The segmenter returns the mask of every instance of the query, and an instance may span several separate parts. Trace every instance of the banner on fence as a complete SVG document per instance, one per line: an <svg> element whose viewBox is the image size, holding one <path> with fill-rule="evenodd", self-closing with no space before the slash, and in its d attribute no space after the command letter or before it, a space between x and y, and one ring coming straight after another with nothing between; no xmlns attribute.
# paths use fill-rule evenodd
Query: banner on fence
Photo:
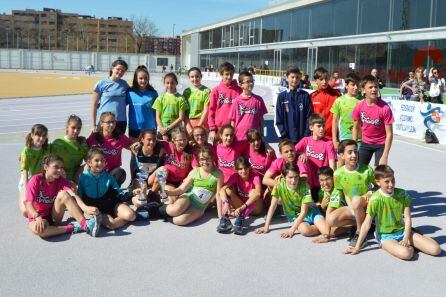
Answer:
<svg viewBox="0 0 446 297"><path fill-rule="evenodd" d="M393 126L394 134L421 140L424 138L426 130L429 129L435 133L441 144L446 144L446 106L442 104L421 103L417 102L397 100L392 100L388 98L382 98L388 103L392 110L395 121Z"/></svg>

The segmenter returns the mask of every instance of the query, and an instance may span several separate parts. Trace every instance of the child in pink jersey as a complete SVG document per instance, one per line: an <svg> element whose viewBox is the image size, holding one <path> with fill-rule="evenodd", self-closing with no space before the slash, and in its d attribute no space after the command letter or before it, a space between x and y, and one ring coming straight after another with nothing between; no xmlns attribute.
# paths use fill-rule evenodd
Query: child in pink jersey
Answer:
<svg viewBox="0 0 446 297"><path fill-rule="evenodd" d="M254 129L263 132L263 117L267 112L265 104L262 98L252 93L254 86L254 79L252 74L248 72L241 72L238 79L243 91L234 101L227 118L231 120L231 125L235 128L236 134L236 138L238 141L242 141L246 140L246 134L249 129Z"/></svg>
<svg viewBox="0 0 446 297"><path fill-rule="evenodd" d="M279 143L279 150L281 154L281 157L274 160L269 168L266 172L263 178L262 183L266 186L271 190L277 185L279 180L281 176L282 171L285 165L290 162L294 162L298 165L300 176L303 180L306 180L308 171L307 168L297 156L294 145L292 141L288 139L282 139Z"/></svg>
<svg viewBox="0 0 446 297"><path fill-rule="evenodd" d="M328 166L334 170L335 170L336 153L334 149L333 143L324 137L325 125L325 118L320 114L312 114L309 119L310 125L310 129L312 132L312 136L305 137L298 142L295 147L297 153L301 153L299 159L306 165L308 172L308 183L311 189L311 194L314 202L319 201L319 196L320 186L317 173L319 168L324 166Z"/></svg>
<svg viewBox="0 0 446 297"><path fill-rule="evenodd" d="M379 97L378 81L374 76L368 75L363 78L362 84L365 94L365 99L358 104L353 111L352 116L354 120L354 124L352 136L353 140L357 140L360 131L362 134L362 143L359 149L359 163L367 165L369 164L373 155L375 155L375 166L380 165L387 165L388 161L388 157L393 139L393 125L394 119L392 111L388 104Z"/></svg>
<svg viewBox="0 0 446 297"><path fill-rule="evenodd" d="M232 80L235 70L234 66L230 62L225 62L220 65L219 70L222 80L219 85L212 89L210 96L208 121L210 132L209 138L211 142L216 143L218 130L222 128L223 125L230 124L230 120L227 118L234 100L237 97L242 93L242 89L238 85L236 80Z"/></svg>
<svg viewBox="0 0 446 297"><path fill-rule="evenodd" d="M35 174L29 181L27 185L26 199L25 203L29 222L29 229L35 234L43 238L55 236L67 233L87 232L94 237L98 235L100 222L99 212L97 208L86 206L76 194L71 189L67 180L62 177L63 165L63 159L57 155L51 154L44 157L42 162L43 168L43 173ZM75 220L65 226L61 226L62 221L66 209ZM87 221L84 217L82 210L93 217Z"/></svg>
<svg viewBox="0 0 446 297"><path fill-rule="evenodd" d="M87 140L88 147L98 146L103 150L106 161L105 171L111 174L117 182L120 187L123 184L126 178L126 174L125 169L121 168L122 162L121 160L122 150L125 149L131 150L132 142L126 135L120 134L116 128L116 124L115 115L110 112L103 112L101 115L98 127L98 132L91 133ZM138 153L132 149L133 154Z"/></svg>
<svg viewBox="0 0 446 297"><path fill-rule="evenodd" d="M155 172L164 171L166 175L166 180L167 182L166 189L170 190L178 187L187 176L192 168L191 166L192 154L190 153L190 149L188 145L188 136L186 130L183 128L175 128L172 132L172 142L164 142L163 147L166 152L165 157L164 166L158 168ZM158 178L156 178L152 187L153 192L157 191L159 188Z"/></svg>
<svg viewBox="0 0 446 297"><path fill-rule="evenodd" d="M245 151L243 155L247 158L251 166L253 172L259 176L261 180L262 180L266 172L271 165L274 160L276 160L276 156L274 152L270 155L267 151L267 144L263 141L262 136L258 130L250 129L247 133L247 139L250 145ZM261 187L264 194L262 199L257 200L256 207L253 212L254 215L260 215L263 211L264 206L269 204L271 197L270 192L266 186Z"/></svg>
<svg viewBox="0 0 446 297"><path fill-rule="evenodd" d="M220 140L216 147L217 167L223 172L224 176L224 182L227 183L230 177L235 173L234 164L235 160L240 157L249 144L246 142L240 142L234 139L234 128L230 125L223 125L219 131Z"/></svg>
<svg viewBox="0 0 446 297"><path fill-rule="evenodd" d="M243 224L246 217L254 210L257 200L260 199L261 193L261 180L256 174L252 173L250 165L247 159L240 157L235 161L235 165L234 167L237 173L233 175L220 191L217 204L222 207L221 211L222 215L217 231L221 233L231 231L238 235L242 234L243 230ZM236 217L233 227L229 219L229 215ZM230 210L230 206L236 208L232 211Z"/></svg>

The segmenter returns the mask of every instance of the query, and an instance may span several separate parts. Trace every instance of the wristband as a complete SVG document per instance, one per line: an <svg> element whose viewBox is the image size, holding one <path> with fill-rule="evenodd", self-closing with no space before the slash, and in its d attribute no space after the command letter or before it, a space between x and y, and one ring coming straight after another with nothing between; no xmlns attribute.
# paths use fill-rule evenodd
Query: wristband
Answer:
<svg viewBox="0 0 446 297"><path fill-rule="evenodd" d="M245 203L244 202L245 208L245 209L248 208L248 205Z"/></svg>

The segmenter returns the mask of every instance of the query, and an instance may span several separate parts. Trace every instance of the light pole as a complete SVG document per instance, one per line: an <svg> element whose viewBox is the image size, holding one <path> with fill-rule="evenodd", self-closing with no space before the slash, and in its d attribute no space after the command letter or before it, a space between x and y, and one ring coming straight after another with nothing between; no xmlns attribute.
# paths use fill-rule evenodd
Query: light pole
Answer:
<svg viewBox="0 0 446 297"><path fill-rule="evenodd" d="M173 37L175 37L175 28L176 24L173 24Z"/></svg>

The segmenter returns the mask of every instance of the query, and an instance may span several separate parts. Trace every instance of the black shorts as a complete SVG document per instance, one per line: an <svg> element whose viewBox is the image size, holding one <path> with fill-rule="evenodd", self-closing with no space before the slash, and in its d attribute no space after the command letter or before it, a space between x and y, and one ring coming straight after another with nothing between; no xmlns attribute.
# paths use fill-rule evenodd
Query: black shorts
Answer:
<svg viewBox="0 0 446 297"><path fill-rule="evenodd" d="M117 120L115 129L121 134L125 134L125 133L127 129L127 122L125 121L118 121Z"/></svg>
<svg viewBox="0 0 446 297"><path fill-rule="evenodd" d="M116 208L121 202L121 201L118 197L118 193L113 189L111 189L105 193L106 194L99 198L93 198L86 196L85 195L82 199L86 205L90 206L97 207L101 213L106 214L108 214L112 216L116 216Z"/></svg>
<svg viewBox="0 0 446 297"><path fill-rule="evenodd" d="M175 187L175 188L179 187L182 183L182 181L173 181L167 180L167 184L169 184Z"/></svg>
<svg viewBox="0 0 446 297"><path fill-rule="evenodd" d="M129 128L128 133L129 137L134 138L139 138L141 131L139 130L130 130Z"/></svg>

